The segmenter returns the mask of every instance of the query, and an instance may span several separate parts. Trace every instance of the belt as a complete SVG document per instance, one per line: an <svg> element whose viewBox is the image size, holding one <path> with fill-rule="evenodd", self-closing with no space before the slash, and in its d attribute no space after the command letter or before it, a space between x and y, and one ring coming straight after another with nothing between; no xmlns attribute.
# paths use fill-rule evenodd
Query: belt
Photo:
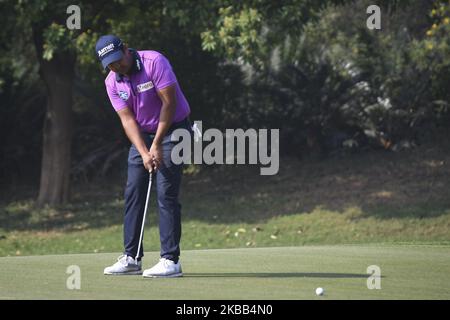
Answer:
<svg viewBox="0 0 450 320"><path fill-rule="evenodd" d="M170 133L176 129L179 128L183 127L185 125L190 125L190 121L189 116L184 119L178 122L176 122L172 123L167 132L166 135ZM143 134L151 135L155 135L157 133L155 132L143 132Z"/></svg>

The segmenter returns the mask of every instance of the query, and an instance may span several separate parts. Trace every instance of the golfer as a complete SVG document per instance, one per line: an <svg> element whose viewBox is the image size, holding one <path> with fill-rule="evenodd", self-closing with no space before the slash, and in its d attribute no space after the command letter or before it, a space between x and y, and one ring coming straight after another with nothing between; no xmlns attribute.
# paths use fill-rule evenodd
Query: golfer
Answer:
<svg viewBox="0 0 450 320"><path fill-rule="evenodd" d="M139 244L150 171L154 174L153 179L156 183L157 201L159 211L160 253L161 259L151 268L143 271L143 277L178 277L183 275L179 259L180 253L181 223L181 206L178 199L183 165L175 165L171 160L171 151L176 143L171 141L171 134L175 129L184 128L191 132L191 125L189 121L190 108L169 62L161 53L154 51L137 51L128 47L115 35L106 35L99 38L96 44L96 53L104 68L111 70L105 79L106 90L112 105L119 117L126 134L132 144L129 150L127 180L125 192L124 239L124 251L115 264L104 269L104 274L110 275L133 274L142 274L143 247L137 252Z"/></svg>

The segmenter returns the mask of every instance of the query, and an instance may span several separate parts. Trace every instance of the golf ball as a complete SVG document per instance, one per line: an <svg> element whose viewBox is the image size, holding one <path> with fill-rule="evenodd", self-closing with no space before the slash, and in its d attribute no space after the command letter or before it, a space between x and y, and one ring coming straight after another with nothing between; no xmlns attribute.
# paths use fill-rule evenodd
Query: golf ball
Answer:
<svg viewBox="0 0 450 320"><path fill-rule="evenodd" d="M317 287L315 293L316 291L316 295L321 296L324 294L324 289L320 287Z"/></svg>

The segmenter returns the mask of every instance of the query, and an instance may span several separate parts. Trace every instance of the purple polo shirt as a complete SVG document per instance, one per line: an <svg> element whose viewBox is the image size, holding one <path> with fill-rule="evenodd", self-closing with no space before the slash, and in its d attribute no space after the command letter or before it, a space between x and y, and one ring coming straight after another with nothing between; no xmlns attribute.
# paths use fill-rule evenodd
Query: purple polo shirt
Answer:
<svg viewBox="0 0 450 320"><path fill-rule="evenodd" d="M158 126L162 102L156 92L171 85L176 85L176 96L177 104L173 122L178 122L185 119L190 113L190 107L179 85L176 77L169 62L160 52L150 51L132 51L134 60L133 71L129 77L123 76L111 71L105 80L106 89L113 108L118 112L127 106L135 115L136 120L142 131L152 133L156 132Z"/></svg>

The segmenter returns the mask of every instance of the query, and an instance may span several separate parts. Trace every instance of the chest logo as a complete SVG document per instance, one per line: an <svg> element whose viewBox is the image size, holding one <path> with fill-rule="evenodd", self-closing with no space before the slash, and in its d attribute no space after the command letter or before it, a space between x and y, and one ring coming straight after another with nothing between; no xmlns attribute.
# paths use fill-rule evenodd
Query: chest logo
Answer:
<svg viewBox="0 0 450 320"><path fill-rule="evenodd" d="M148 82L140 84L137 85L137 90L139 93L152 89L154 86L153 82L151 81Z"/></svg>

